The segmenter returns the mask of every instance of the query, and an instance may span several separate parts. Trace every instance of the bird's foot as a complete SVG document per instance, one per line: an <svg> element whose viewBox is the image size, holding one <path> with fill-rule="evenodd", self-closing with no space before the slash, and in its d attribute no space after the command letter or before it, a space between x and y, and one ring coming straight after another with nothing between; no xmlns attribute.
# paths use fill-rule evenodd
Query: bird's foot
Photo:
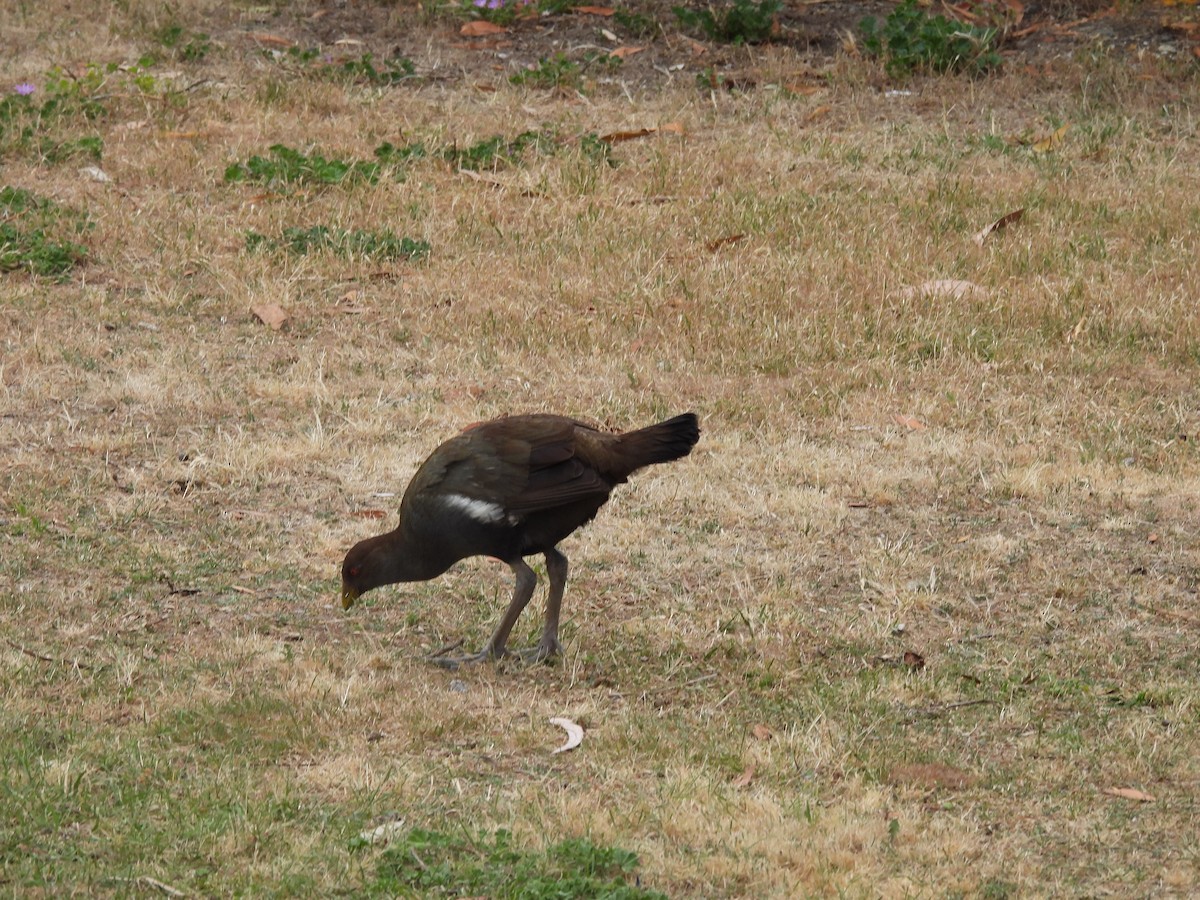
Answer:
<svg viewBox="0 0 1200 900"><path fill-rule="evenodd" d="M562 655L563 649L560 643L555 639L548 640L544 638L538 644L532 647L512 652L525 662L530 663L546 662Z"/></svg>
<svg viewBox="0 0 1200 900"><path fill-rule="evenodd" d="M435 655L428 658L430 662L445 669L454 670L466 665L498 660L512 654L502 648L498 649L488 646L477 653L459 656L451 656Z"/></svg>

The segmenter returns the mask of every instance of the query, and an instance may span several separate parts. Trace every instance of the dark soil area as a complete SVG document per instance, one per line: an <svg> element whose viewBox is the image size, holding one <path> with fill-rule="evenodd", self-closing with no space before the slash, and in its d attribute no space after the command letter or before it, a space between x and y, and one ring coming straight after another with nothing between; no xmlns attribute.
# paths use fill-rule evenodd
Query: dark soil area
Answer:
<svg viewBox="0 0 1200 900"><path fill-rule="evenodd" d="M495 33L473 34L462 30L472 19L445 6L437 14L418 6L339 1L313 6L297 6L230 23L225 39L264 42L264 48L280 53L285 39L299 49L317 48L336 61L370 52L379 60L402 56L416 61L421 78L478 81L483 88L559 53L581 66L583 77L601 82L618 80L628 87L650 87L680 77L694 79L698 73L728 71L750 66L754 60L785 46L798 52L801 63L820 68L841 50L855 52L861 36L860 23L866 17L884 19L897 4L886 0L817 0L813 2L787 2L777 17L772 41L748 47L717 43L681 26L670 0L641 0L631 5L585 7L581 10L520 18ZM1200 12L1194 2L1110 4L1101 0L1047 0L1020 7L1018 0L1011 0L1010 19L1000 51L1008 63L1041 63L1096 48L1135 59L1151 56L1188 65L1200 65ZM606 61L606 54L621 47L630 52L620 64ZM950 6L933 4L928 12L956 14ZM980 10L963 4L957 9Z"/></svg>

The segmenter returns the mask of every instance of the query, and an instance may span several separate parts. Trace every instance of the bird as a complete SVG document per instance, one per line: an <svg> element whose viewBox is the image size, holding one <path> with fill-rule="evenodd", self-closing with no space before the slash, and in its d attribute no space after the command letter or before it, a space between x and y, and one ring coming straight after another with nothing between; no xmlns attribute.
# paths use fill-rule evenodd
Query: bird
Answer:
<svg viewBox="0 0 1200 900"><path fill-rule="evenodd" d="M459 657L435 656L432 661L447 668L511 656L542 662L563 653L558 637L561 606L568 573L568 559L557 545L596 516L614 489L641 468L687 457L700 438L697 414L688 412L644 428L623 433L607 432L570 417L547 414L512 415L473 425L438 446L417 470L402 498L398 526L392 531L360 541L349 550L342 565L342 605L347 611L362 594L383 585L434 579L462 559L484 555L506 562L516 577L512 599L486 645L477 653ZM542 553L549 585L544 625L538 644L526 650L511 651L507 644L511 629L531 599L539 579L524 558Z"/></svg>

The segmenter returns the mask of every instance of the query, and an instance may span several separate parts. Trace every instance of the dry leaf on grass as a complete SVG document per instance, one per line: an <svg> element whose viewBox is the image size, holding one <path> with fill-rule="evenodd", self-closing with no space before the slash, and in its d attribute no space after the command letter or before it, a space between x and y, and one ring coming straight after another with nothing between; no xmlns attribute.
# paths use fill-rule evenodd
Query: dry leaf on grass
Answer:
<svg viewBox="0 0 1200 900"><path fill-rule="evenodd" d="M657 128L643 128L635 130L612 132L599 137L600 141L611 144L632 140L651 135L657 132Z"/></svg>
<svg viewBox="0 0 1200 900"><path fill-rule="evenodd" d="M746 234L735 234L716 239L707 243L705 246L710 253L731 245L738 243L745 239Z"/></svg>
<svg viewBox="0 0 1200 900"><path fill-rule="evenodd" d="M946 764L936 763L914 763L895 767L888 774L888 782L895 785L920 787L925 789L944 788L960 789L971 786L977 780L971 773Z"/></svg>
<svg viewBox="0 0 1200 900"><path fill-rule="evenodd" d="M470 37L492 35L506 33L508 29L494 23L482 20L465 23L460 30L460 35Z"/></svg>
<svg viewBox="0 0 1200 900"><path fill-rule="evenodd" d="M273 330L280 331L290 318L278 304L273 303L257 304L250 309L253 315Z"/></svg>
<svg viewBox="0 0 1200 900"><path fill-rule="evenodd" d="M672 122L659 126L659 132L675 134L681 136L685 135L685 129L682 123L678 122Z"/></svg>
<svg viewBox="0 0 1200 900"><path fill-rule="evenodd" d="M576 6L571 10L578 14L591 15L605 17L611 17L616 13L614 8L598 6Z"/></svg>
<svg viewBox="0 0 1200 900"><path fill-rule="evenodd" d="M1024 208L1019 208L1004 215L984 228L979 232L973 236L973 241L982 247L988 237L994 233L1004 229L1009 225L1018 222L1023 216L1024 212Z"/></svg>
<svg viewBox="0 0 1200 900"><path fill-rule="evenodd" d="M646 48L635 46L621 46L610 51L609 56L623 60L636 54L643 52Z"/></svg>
<svg viewBox="0 0 1200 900"><path fill-rule="evenodd" d="M1070 128L1070 123L1065 123L1052 134L1037 140L1032 144L1032 148L1035 152L1044 153L1048 153L1056 149L1061 145L1066 134Z"/></svg>
<svg viewBox="0 0 1200 900"><path fill-rule="evenodd" d="M567 740L559 747L553 750L551 754L557 754L569 751L581 745L584 734L583 728L573 721L563 717L551 717L548 722L564 729L567 734Z"/></svg>
<svg viewBox="0 0 1200 900"><path fill-rule="evenodd" d="M370 509L355 510L351 514L356 517L372 519L381 519L387 517L387 512L383 510L370 508Z"/></svg>
<svg viewBox="0 0 1200 900"><path fill-rule="evenodd" d="M985 289L978 285L969 281L952 279L931 280L917 286L904 289L900 294L902 299L909 300L924 297L957 301L971 299L981 299L987 296Z"/></svg>
<svg viewBox="0 0 1200 900"><path fill-rule="evenodd" d="M919 671L925 667L925 658L920 654L911 650L906 650L903 654L902 661L904 666L914 671Z"/></svg>
<svg viewBox="0 0 1200 900"><path fill-rule="evenodd" d="M1155 798L1149 794L1133 788L1117 788L1111 787L1103 789L1103 793L1107 795L1139 802L1154 802Z"/></svg>
<svg viewBox="0 0 1200 900"><path fill-rule="evenodd" d="M745 770L731 783L733 787L739 789L743 789L749 786L755 774L755 766L751 764L746 766Z"/></svg>
<svg viewBox="0 0 1200 900"><path fill-rule="evenodd" d="M754 725L751 730L752 735L759 740L765 741L771 739L773 735L769 727L764 724L759 723Z"/></svg>
<svg viewBox="0 0 1200 900"><path fill-rule="evenodd" d="M294 42L289 39L266 33L251 32L246 35L247 38L256 42L256 43L284 48L289 48L294 46Z"/></svg>
<svg viewBox="0 0 1200 900"><path fill-rule="evenodd" d="M927 426L921 421L913 416L901 414L893 414L892 418L897 424L914 431L922 431L927 430Z"/></svg>

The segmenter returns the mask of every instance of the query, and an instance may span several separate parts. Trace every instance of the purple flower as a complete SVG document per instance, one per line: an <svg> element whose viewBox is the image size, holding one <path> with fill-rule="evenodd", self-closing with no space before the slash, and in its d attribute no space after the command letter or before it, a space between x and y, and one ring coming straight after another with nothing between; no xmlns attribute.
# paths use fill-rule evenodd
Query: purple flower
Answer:
<svg viewBox="0 0 1200 900"><path fill-rule="evenodd" d="M16 85L13 89L18 95L27 96L33 94L36 89L34 84L27 82L23 82Z"/></svg>

